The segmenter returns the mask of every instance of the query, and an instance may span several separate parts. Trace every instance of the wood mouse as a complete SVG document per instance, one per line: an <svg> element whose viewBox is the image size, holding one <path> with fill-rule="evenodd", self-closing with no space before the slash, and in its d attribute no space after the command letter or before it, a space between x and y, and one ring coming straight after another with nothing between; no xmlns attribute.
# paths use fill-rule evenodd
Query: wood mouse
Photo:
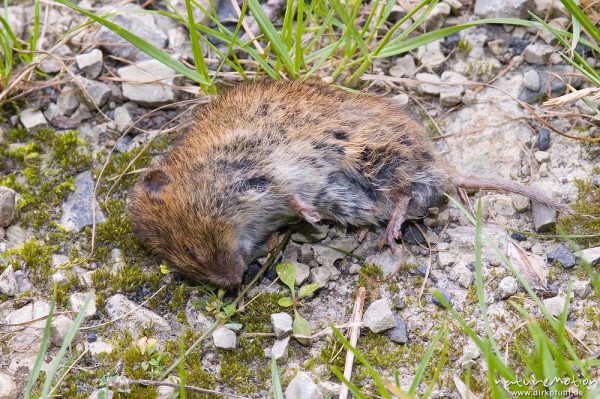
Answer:
<svg viewBox="0 0 600 399"><path fill-rule="evenodd" d="M405 113L402 107L390 99L350 93L317 81L245 83L218 96L196 116L193 126L166 155L140 176L129 195L128 214L134 231L142 242L191 278L225 287L240 285L245 267L257 246L276 230L300 218L312 223L328 220L347 225L366 226L387 224L386 241L393 251L405 218L422 218L447 190L456 187L516 193L558 210L569 211L569 207L557 203L538 190L512 181L461 175L439 158L424 128Z"/></svg>

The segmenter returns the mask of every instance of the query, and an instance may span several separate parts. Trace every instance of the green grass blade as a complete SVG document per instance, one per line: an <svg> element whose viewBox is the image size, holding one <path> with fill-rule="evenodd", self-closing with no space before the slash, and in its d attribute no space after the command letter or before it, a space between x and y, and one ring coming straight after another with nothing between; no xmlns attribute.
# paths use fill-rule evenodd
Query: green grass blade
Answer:
<svg viewBox="0 0 600 399"><path fill-rule="evenodd" d="M28 49L32 52L26 56L31 60L35 54L37 50L37 45L39 36L40 20L40 4L39 0L34 0L34 22L33 31L29 39L30 44Z"/></svg>
<svg viewBox="0 0 600 399"><path fill-rule="evenodd" d="M180 355L178 364L179 386L179 399L187 399L188 397L186 385L187 383L187 376L185 368L185 347L184 343L183 336L180 336L179 343L179 355Z"/></svg>
<svg viewBox="0 0 600 399"><path fill-rule="evenodd" d="M40 346L37 356L24 391L24 399L30 399L33 386L38 379L47 349L49 345L52 320L56 305L56 297L53 295L48 316L47 316Z"/></svg>
<svg viewBox="0 0 600 399"><path fill-rule="evenodd" d="M277 60L281 62L288 73L295 77L296 75L294 71L294 64L287 51L287 49L281 37L273 25L264 12L258 0L248 0L248 5L255 19L261 30L271 45L274 51L277 56Z"/></svg>
<svg viewBox="0 0 600 399"><path fill-rule="evenodd" d="M577 4L574 0L561 0L562 4L566 7L570 14L577 20L590 36L596 43L600 43L600 31Z"/></svg>
<svg viewBox="0 0 600 399"><path fill-rule="evenodd" d="M282 387L281 383L278 369L275 357L273 355L271 362L271 376L273 395L274 399L284 399Z"/></svg>
<svg viewBox="0 0 600 399"><path fill-rule="evenodd" d="M91 301L95 297L92 295L88 295L88 296L74 321L63 342L59 350L50 365L45 377L45 381L42 389L41 396L43 398L47 397L52 385L53 378L59 368L63 358L64 358L65 354L77 332L79 327L85 316L86 311Z"/></svg>
<svg viewBox="0 0 600 399"><path fill-rule="evenodd" d="M103 25L117 34L148 55L152 58L157 60L177 72L194 81L203 85L210 84L200 74L174 59L165 52L137 36L131 33L103 17L98 16L91 12L67 0L57 0L55 1L74 10Z"/></svg>
<svg viewBox="0 0 600 399"><path fill-rule="evenodd" d="M348 31L349 35L354 39L356 46L361 50L361 54L365 56L369 54L369 50L363 38L360 33L357 29L354 23L356 18L356 12L353 12L353 16L349 16L344 8L341 4L339 0L331 0L330 3L334 9L336 13L341 19L343 25L342 28Z"/></svg>
<svg viewBox="0 0 600 399"><path fill-rule="evenodd" d="M366 399L367 397L360 390L357 386L347 379L339 369L335 367L331 367L331 370L334 374L348 389L351 394L357 399Z"/></svg>
<svg viewBox="0 0 600 399"><path fill-rule="evenodd" d="M299 0L298 2L296 24L297 28L295 34L295 70L298 75L301 69L305 64L304 57L304 51L302 45L302 37L304 33L304 0Z"/></svg>
<svg viewBox="0 0 600 399"><path fill-rule="evenodd" d="M429 345L427 350L416 371L413 380L409 389L409 394L415 395L418 388L423 378L425 371L431 360L435 349L442 337L446 335L446 326L442 324L442 326L436 335L433 340Z"/></svg>
<svg viewBox="0 0 600 399"><path fill-rule="evenodd" d="M210 78L206 64L204 60L204 57L198 36L198 31L192 27L196 26L193 11L191 0L185 0L188 22L188 29L190 36L192 51L194 59L196 70L200 76L202 76L204 81L210 82ZM203 89L207 89L207 85L204 85Z"/></svg>

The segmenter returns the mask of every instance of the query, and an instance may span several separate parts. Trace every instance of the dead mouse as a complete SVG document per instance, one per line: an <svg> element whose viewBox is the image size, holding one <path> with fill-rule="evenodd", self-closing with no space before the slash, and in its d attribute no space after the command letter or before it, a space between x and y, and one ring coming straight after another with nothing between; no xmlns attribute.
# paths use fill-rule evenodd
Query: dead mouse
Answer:
<svg viewBox="0 0 600 399"><path fill-rule="evenodd" d="M216 97L196 118L193 126L175 147L140 177L129 195L128 211L133 229L142 242L191 278L225 287L240 285L245 267L254 249L276 230L300 217L311 223L328 220L347 225L364 226L387 224L386 241L393 250L402 224L409 217L423 217L448 189L458 187L516 193L559 210L568 211L569 207L557 203L536 189L511 181L460 175L439 158L423 127L408 116L400 106L389 99L349 93L316 81L247 83Z"/></svg>

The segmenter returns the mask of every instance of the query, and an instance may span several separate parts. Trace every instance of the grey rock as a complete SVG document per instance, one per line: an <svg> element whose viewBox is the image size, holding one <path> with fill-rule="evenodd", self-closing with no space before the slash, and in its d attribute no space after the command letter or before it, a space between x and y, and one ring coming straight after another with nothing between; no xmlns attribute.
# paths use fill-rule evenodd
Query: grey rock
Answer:
<svg viewBox="0 0 600 399"><path fill-rule="evenodd" d="M290 382L285 392L285 399L323 399L323 395L320 391L318 387L315 383L311 375L305 372L300 371Z"/></svg>
<svg viewBox="0 0 600 399"><path fill-rule="evenodd" d="M381 267L383 273L383 277L386 278L391 275L398 270L399 266L404 259L402 251L396 251L396 254L392 254L388 247L386 249L369 256L365 260L365 264L373 264L377 265Z"/></svg>
<svg viewBox="0 0 600 399"><path fill-rule="evenodd" d="M550 10L549 17L568 17L569 13L560 0L533 0L533 11L536 15L541 16L546 16Z"/></svg>
<svg viewBox="0 0 600 399"><path fill-rule="evenodd" d="M464 86L459 84L454 84L452 85L442 85L440 88L440 101L441 105L446 106L452 106L460 103L465 90ZM441 82L456 83L462 83L467 81L467 78L462 75L455 72L449 71L444 71L441 76Z"/></svg>
<svg viewBox="0 0 600 399"><path fill-rule="evenodd" d="M311 245L307 244L302 244L298 249L297 256L297 260L300 262L308 264L309 263L314 260L314 253Z"/></svg>
<svg viewBox="0 0 600 399"><path fill-rule="evenodd" d="M589 281L585 281L577 280L578 281L574 281L572 285L572 289L575 295L580 298L585 299L591 292L591 285Z"/></svg>
<svg viewBox="0 0 600 399"><path fill-rule="evenodd" d="M547 254L547 258L548 262L556 262L560 263L563 268L568 269L573 268L576 264L576 258L572 251L570 251L568 247L567 248L564 244L560 244Z"/></svg>
<svg viewBox="0 0 600 399"><path fill-rule="evenodd" d="M117 319L115 325L120 331L129 330L135 338L139 337L140 330L145 326L152 325L160 336L167 334L171 331L171 324L162 317L146 308L139 306L121 294L115 294L108 299L106 303L105 310L108 316L112 319Z"/></svg>
<svg viewBox="0 0 600 399"><path fill-rule="evenodd" d="M70 115L76 110L80 103L79 99L77 97L77 92L73 87L69 86L65 86L58 95L57 102L58 111L59 111L61 115Z"/></svg>
<svg viewBox="0 0 600 399"><path fill-rule="evenodd" d="M395 102L402 106L404 106L408 105L410 99L408 95L403 93L393 96L392 98Z"/></svg>
<svg viewBox="0 0 600 399"><path fill-rule="evenodd" d="M124 132L134 122L130 114L129 109L125 106L121 106L114 109L114 120L116 124L118 132Z"/></svg>
<svg viewBox="0 0 600 399"><path fill-rule="evenodd" d="M22 270L18 270L14 272L14 276L17 284L17 292L20 293L24 293L25 291L29 291L33 289L33 286L27 274Z"/></svg>
<svg viewBox="0 0 600 399"><path fill-rule="evenodd" d="M289 336L292 332L292 322L293 324L292 317L287 313L282 312L278 313L271 314L271 321L275 335L277 339L282 339Z"/></svg>
<svg viewBox="0 0 600 399"><path fill-rule="evenodd" d="M27 239L27 233L18 225L10 225L6 230L6 240L14 246L19 246L24 243Z"/></svg>
<svg viewBox="0 0 600 399"><path fill-rule="evenodd" d="M27 131L35 131L48 126L47 121L42 111L33 109L32 108L28 108L21 111L20 116L20 121Z"/></svg>
<svg viewBox="0 0 600 399"><path fill-rule="evenodd" d="M112 399L114 395L112 391L107 388L102 388L92 392L89 397L89 399Z"/></svg>
<svg viewBox="0 0 600 399"><path fill-rule="evenodd" d="M294 262L295 267L296 271L296 276L295 285L298 286L302 285L309 277L310 271L310 267L307 265L302 263Z"/></svg>
<svg viewBox="0 0 600 399"><path fill-rule="evenodd" d="M156 60L146 60L127 66L119 68L117 72L122 79L123 96L127 99L134 101L138 103L151 106L164 104L175 100L175 92L173 88L175 73L173 70Z"/></svg>
<svg viewBox="0 0 600 399"><path fill-rule="evenodd" d="M0 275L0 293L9 296L15 296L18 292L18 287L16 279L14 270L12 265L9 265Z"/></svg>
<svg viewBox="0 0 600 399"><path fill-rule="evenodd" d="M421 65L435 69L443 64L445 60L445 57L442 51L442 47L441 40L437 40L419 47L417 53L416 58L420 61Z"/></svg>
<svg viewBox="0 0 600 399"><path fill-rule="evenodd" d="M271 358L275 358L277 363L281 363L285 361L288 357L288 352L290 340L289 336L282 339L277 339L273 345L270 351L269 356Z"/></svg>
<svg viewBox="0 0 600 399"><path fill-rule="evenodd" d="M5 228L9 226L13 222L14 218L15 198L15 191L9 188L4 186L0 186L0 227Z"/></svg>
<svg viewBox="0 0 600 399"><path fill-rule="evenodd" d="M537 202L532 202L532 210L533 220L536 232L545 232L549 231L555 227L556 221L556 211L553 209Z"/></svg>
<svg viewBox="0 0 600 399"><path fill-rule="evenodd" d="M587 249L583 250L578 254L581 259L585 262L593 266L599 265L600 263L600 246L598 247L594 247Z"/></svg>
<svg viewBox="0 0 600 399"><path fill-rule="evenodd" d="M43 113L45 118L52 123L52 121L56 118L64 117L64 116L61 112L57 104L53 103L50 103L47 108Z"/></svg>
<svg viewBox="0 0 600 399"><path fill-rule="evenodd" d="M68 317L64 315L60 315L54 319L51 324L50 340L53 345L57 347L60 347L71 329L73 325L73 321ZM77 332L72 342L75 343L80 339L80 334L81 333Z"/></svg>
<svg viewBox="0 0 600 399"><path fill-rule="evenodd" d="M540 84L540 79L539 75L537 71L533 69L530 69L524 73L523 76L523 85L527 88L533 91L539 91L541 83Z"/></svg>
<svg viewBox="0 0 600 399"><path fill-rule="evenodd" d="M537 42L531 44L526 47L523 54L525 61L531 64L535 64L542 65L547 64L554 50L555 47Z"/></svg>
<svg viewBox="0 0 600 399"><path fill-rule="evenodd" d="M550 130L546 128L541 128L538 134L538 140L536 145L538 150L543 151L547 151L550 147L551 143L551 139Z"/></svg>
<svg viewBox="0 0 600 399"><path fill-rule="evenodd" d="M438 264L441 268L445 268L451 266L455 263L456 254L453 253L448 251L442 251L440 250L437 255L437 260Z"/></svg>
<svg viewBox="0 0 600 399"><path fill-rule="evenodd" d="M103 341L97 341L90 343L88 347L89 351L92 356L96 356L102 353L111 353L113 350L113 346Z"/></svg>
<svg viewBox="0 0 600 399"><path fill-rule="evenodd" d="M324 397L328 397L334 399L335 399L339 398L339 394L341 389L341 384L329 381L321 381L317 384L320 391Z"/></svg>
<svg viewBox="0 0 600 399"><path fill-rule="evenodd" d="M83 306L89 295L93 296L92 297L89 303L85 313L85 317L88 318L96 314L96 297L95 293L74 293L69 296L69 303L70 307L73 312L78 313L82 310Z"/></svg>
<svg viewBox="0 0 600 399"><path fill-rule="evenodd" d="M98 11L101 14L115 11L119 13L109 18L109 20L122 28L161 49L165 48L167 44L167 36L157 25L154 15L150 13L140 12L144 10L139 6L131 4L124 6L107 7ZM150 58L150 57L118 35L102 25L94 39L98 42L110 53L117 56L134 62Z"/></svg>
<svg viewBox="0 0 600 399"><path fill-rule="evenodd" d="M438 29L442 27L446 19L449 15L451 11L450 5L444 2L441 2L436 5L425 19L424 22L424 26L427 30L431 30Z"/></svg>
<svg viewBox="0 0 600 399"><path fill-rule="evenodd" d="M0 372L0 399L13 399L18 397L18 393L17 386L13 378L4 372Z"/></svg>
<svg viewBox="0 0 600 399"><path fill-rule="evenodd" d="M385 334L392 342L399 344L406 344L408 341L408 337L406 324L402 318L398 315L394 315L395 321L395 326L391 329L387 330Z"/></svg>
<svg viewBox="0 0 600 399"><path fill-rule="evenodd" d="M508 276L502 279L498 285L498 294L500 299L507 299L518 292L519 286L517 281L514 277Z"/></svg>
<svg viewBox="0 0 600 399"><path fill-rule="evenodd" d="M76 55L76 61L78 66L84 73L87 78L91 79L95 79L101 72L103 64L103 55L101 50L97 49L93 49L92 51L85 53Z"/></svg>
<svg viewBox="0 0 600 399"><path fill-rule="evenodd" d="M303 223L300 227L291 237L292 241L300 244L307 243L315 243L321 241L327 237L329 229L326 225L318 224L320 225L312 225L308 223Z"/></svg>
<svg viewBox="0 0 600 399"><path fill-rule="evenodd" d="M417 91L422 94L431 95L435 96L440 94L441 86L441 81L440 77L434 74L428 73L416 73L416 79L419 83L417 85Z"/></svg>
<svg viewBox="0 0 600 399"><path fill-rule="evenodd" d="M411 54L408 54L403 56L396 59L394 65L390 68L389 73L391 76L399 78L404 77L409 77L413 76L416 70L415 60Z"/></svg>
<svg viewBox="0 0 600 399"><path fill-rule="evenodd" d="M380 299L373 302L366 310L363 317L363 322L372 332L377 333L396 327L396 319L386 299Z"/></svg>
<svg viewBox="0 0 600 399"><path fill-rule="evenodd" d="M512 204L516 211L520 213L524 212L529 208L530 204L530 200L527 198L523 196L518 195L514 194L516 195L511 195Z"/></svg>
<svg viewBox="0 0 600 399"><path fill-rule="evenodd" d="M224 327L218 327L212 334L212 336L215 347L222 349L229 350L235 349L237 345L237 338L235 332Z"/></svg>
<svg viewBox="0 0 600 399"><path fill-rule="evenodd" d="M321 265L333 265L336 261L345 257L343 253L327 246L319 245L315 245L312 247L315 260Z"/></svg>
<svg viewBox="0 0 600 399"><path fill-rule="evenodd" d="M95 108L95 106L102 107L110 98L112 93L110 86L104 83L88 79L78 75L74 81L79 89L79 96L82 101L91 108ZM79 121L85 119L84 117L78 116Z"/></svg>
<svg viewBox="0 0 600 399"><path fill-rule="evenodd" d="M565 305L566 298L562 295L557 295L557 296L543 300L543 302L549 313L555 317L559 317L562 313Z"/></svg>
<svg viewBox="0 0 600 399"><path fill-rule="evenodd" d="M443 288L438 286L439 287L435 287L440 293L445 300L451 305L452 305L452 298L449 292ZM432 295L432 302L438 306L443 308L445 307L443 303L439 301L437 297Z"/></svg>
<svg viewBox="0 0 600 399"><path fill-rule="evenodd" d="M474 8L474 12L478 17L483 18L513 17L528 19L528 12L529 0L476 0Z"/></svg>
<svg viewBox="0 0 600 399"><path fill-rule="evenodd" d="M186 310L185 308L187 322L194 330L201 331L206 331L214 323L214 319L203 314L194 303L194 301L199 299L196 297L192 297L186 304Z"/></svg>
<svg viewBox="0 0 600 399"><path fill-rule="evenodd" d="M312 283L318 283L320 288L324 288L327 287L329 281L331 276L331 271L329 267L321 266L323 267L317 267L310 270L310 274L309 278Z"/></svg>
<svg viewBox="0 0 600 399"><path fill-rule="evenodd" d="M58 59L54 57L50 56L46 56L41 60L40 67L43 71L47 73L52 74L56 73L62 70L65 65ZM57 57L70 57L72 54L72 52L68 45L60 45L54 52L53 50L53 55Z"/></svg>
<svg viewBox="0 0 600 399"><path fill-rule="evenodd" d="M92 225L93 221L92 208L92 199L94 187L94 181L90 171L85 171L75 176L74 182L75 188L74 192L70 193L67 199L63 204L62 209L62 215L60 223L62 227L69 231L79 231L87 226ZM97 206L96 211L96 223L101 223L106 219L101 209Z"/></svg>
<svg viewBox="0 0 600 399"><path fill-rule="evenodd" d="M198 24L207 24L209 21L209 17L202 11L200 7L193 7L193 13L194 21ZM219 7L219 1L209 0L200 0L196 2L203 8L210 11L212 6L216 9L220 8ZM174 9L179 10L186 10L186 4L185 0L172 0L170 3Z"/></svg>

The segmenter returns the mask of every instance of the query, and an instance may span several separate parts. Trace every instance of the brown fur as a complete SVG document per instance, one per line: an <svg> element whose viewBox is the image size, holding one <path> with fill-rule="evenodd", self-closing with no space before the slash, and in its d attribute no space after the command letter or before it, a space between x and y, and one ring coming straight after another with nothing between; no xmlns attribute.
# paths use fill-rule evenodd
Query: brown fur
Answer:
<svg viewBox="0 0 600 399"><path fill-rule="evenodd" d="M388 222L388 240L391 246L405 216L422 217L428 208L436 204L441 194L452 185L516 192L557 208L562 207L538 191L513 182L478 179L471 181L448 169L438 157L422 126L415 122L393 101L383 98L351 94L314 81L265 83L242 85L218 97L197 116L193 127L173 149L140 178L130 194L129 214L134 230L142 241L192 278L225 286L240 284L244 268L256 246L272 232L300 216L312 223L325 219L353 225L376 225Z"/></svg>

